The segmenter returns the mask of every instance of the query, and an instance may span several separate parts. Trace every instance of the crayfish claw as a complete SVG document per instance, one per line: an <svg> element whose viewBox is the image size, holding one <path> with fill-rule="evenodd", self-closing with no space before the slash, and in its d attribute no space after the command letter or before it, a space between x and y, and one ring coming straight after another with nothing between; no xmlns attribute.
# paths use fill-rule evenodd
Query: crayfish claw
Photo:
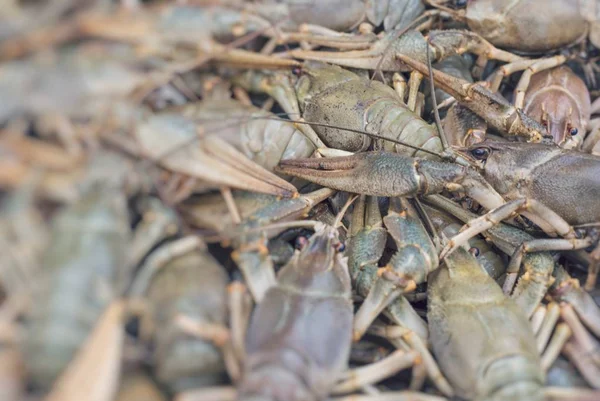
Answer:
<svg viewBox="0 0 600 401"><path fill-rule="evenodd" d="M343 191L378 196L389 196L390 189L386 189L386 178L393 174L392 170L385 167L387 161L393 164L397 155L380 152L366 152L350 156L327 158L321 158L286 160L281 162L276 172L308 180L323 186Z"/></svg>

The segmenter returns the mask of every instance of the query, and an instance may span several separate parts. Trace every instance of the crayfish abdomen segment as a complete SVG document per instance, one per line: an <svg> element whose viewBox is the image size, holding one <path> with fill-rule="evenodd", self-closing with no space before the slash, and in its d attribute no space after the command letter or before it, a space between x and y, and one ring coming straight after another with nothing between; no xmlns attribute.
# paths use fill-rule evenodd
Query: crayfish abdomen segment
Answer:
<svg viewBox="0 0 600 401"><path fill-rule="evenodd" d="M466 15L469 27L480 34L495 45L504 48L526 53L537 53L560 48L573 43L586 35L587 27L581 13L580 2L568 0L555 1L550 8L547 2L532 0L511 1L501 0L480 0L469 2Z"/></svg>
<svg viewBox="0 0 600 401"><path fill-rule="evenodd" d="M313 398L298 398L298 394L318 394L324 398L338 377L333 373L343 370L349 357L351 340L352 314L351 300L340 297L326 297L295 294L286 289L278 288L271 288L252 318L253 323L249 330L246 344L248 356L246 363L247 374L240 389L241 394L256 394L266 390L274 394L295 395L289 398L274 397L275 400L309 400ZM264 373L270 371L269 376L263 377ZM271 374L276 371L283 372L276 375ZM290 389L289 385L296 386Z"/></svg>
<svg viewBox="0 0 600 401"><path fill-rule="evenodd" d="M446 264L429 276L428 299L428 316L432 348L441 368L459 396L469 399L497 400L520 399L534 400L542 399L543 373L541 369L533 332L527 318L512 300L504 296L501 289L466 250L460 248L446 258ZM517 398L507 398L505 394L518 395Z"/></svg>

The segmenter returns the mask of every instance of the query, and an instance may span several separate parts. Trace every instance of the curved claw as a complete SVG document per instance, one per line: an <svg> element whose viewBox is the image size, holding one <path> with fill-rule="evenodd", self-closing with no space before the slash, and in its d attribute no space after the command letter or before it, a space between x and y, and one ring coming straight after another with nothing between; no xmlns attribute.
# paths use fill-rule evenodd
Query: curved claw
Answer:
<svg viewBox="0 0 600 401"><path fill-rule="evenodd" d="M216 135L208 135L198 141L197 128L194 122L181 116L169 115L155 115L137 126L135 134L144 156L168 170L199 179L219 187L224 186L280 196L291 197L298 192L293 185L274 174L250 159L232 145Z"/></svg>
<svg viewBox="0 0 600 401"><path fill-rule="evenodd" d="M487 122L492 127L508 136L517 136L525 138L531 142L538 142L549 135L545 127L525 114L500 96L477 83L471 83L434 69L432 75L436 85L451 95L460 103L464 105ZM426 64L399 53L396 57L415 70L428 77L429 69Z"/></svg>
<svg viewBox="0 0 600 401"><path fill-rule="evenodd" d="M344 191L379 196L390 196L378 183L382 177L379 176L390 174L377 168L383 160L392 161L391 155L377 152L374 154L370 152L342 157L284 160L280 164L276 171L311 181L320 185Z"/></svg>
<svg viewBox="0 0 600 401"><path fill-rule="evenodd" d="M444 163L412 158L404 155L384 152L366 152L344 157L283 160L275 171L288 175L301 178L337 190L374 196L412 196L416 194L441 192L449 182L455 181L464 175L464 171L462 167L448 163Z"/></svg>

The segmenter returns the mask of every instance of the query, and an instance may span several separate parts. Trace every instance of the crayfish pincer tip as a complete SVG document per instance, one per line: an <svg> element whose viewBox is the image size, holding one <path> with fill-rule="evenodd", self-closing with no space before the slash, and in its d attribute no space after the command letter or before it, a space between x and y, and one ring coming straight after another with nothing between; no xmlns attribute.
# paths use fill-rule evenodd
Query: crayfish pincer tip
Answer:
<svg viewBox="0 0 600 401"><path fill-rule="evenodd" d="M325 169L326 163L323 163L328 159L322 158L302 158L300 159L289 159L280 161L279 167L283 169L291 167L301 168L318 169Z"/></svg>
<svg viewBox="0 0 600 401"><path fill-rule="evenodd" d="M348 156L317 158L289 159L280 161L279 165L280 171L285 171L286 168L301 168L313 170L349 170L357 166L358 163L364 159L369 157L369 155L377 152L365 152Z"/></svg>
<svg viewBox="0 0 600 401"><path fill-rule="evenodd" d="M278 167L293 166L297 166L302 165L303 161L308 160L303 158L302 158L300 159L290 159L280 160L279 165Z"/></svg>
<svg viewBox="0 0 600 401"><path fill-rule="evenodd" d="M298 194L298 192L296 191L285 190L281 190L279 194L277 195L285 198L295 198Z"/></svg>

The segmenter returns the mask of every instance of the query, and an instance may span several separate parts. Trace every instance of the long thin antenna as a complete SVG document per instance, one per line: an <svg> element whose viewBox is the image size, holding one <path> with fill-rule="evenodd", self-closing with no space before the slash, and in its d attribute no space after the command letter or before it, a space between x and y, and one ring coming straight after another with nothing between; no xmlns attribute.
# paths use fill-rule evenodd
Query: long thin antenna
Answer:
<svg viewBox="0 0 600 401"><path fill-rule="evenodd" d="M202 132L204 135L208 135L216 133L224 129L233 128L240 126L243 123L254 120L266 118L264 117L250 117L248 118L232 119L228 120L229 123L216 127L211 130ZM167 157L178 151L183 149L197 141L203 138L198 135L172 147L161 154L152 160L150 160L154 162L158 162ZM214 118L216 119L194 119L193 121L199 123L208 122L223 121L220 119ZM284 115L288 115L285 113L280 113L275 116ZM281 119L280 120L289 122L291 120Z"/></svg>
<svg viewBox="0 0 600 401"><path fill-rule="evenodd" d="M379 139L387 141L407 147L413 149L421 151L441 158L446 159L447 157L442 154L414 145L404 141L399 140L386 137L380 135L367 132L363 130L354 129L345 127L322 123L319 123L307 121L294 121L295 124L309 124L315 126L338 129L350 132L358 133L364 135L368 136L375 139ZM289 120L281 119L283 121L287 121Z"/></svg>
<svg viewBox="0 0 600 401"><path fill-rule="evenodd" d="M428 71L432 103L436 125L443 149L446 150L449 148L449 145L442 126L437 104L437 100L435 94L435 87L433 77L433 71L431 61L431 56L429 50L429 43L427 40L426 49L425 49L427 56Z"/></svg>
<svg viewBox="0 0 600 401"><path fill-rule="evenodd" d="M375 139L380 139L439 157L443 159L449 159L442 154L399 140L368 132L363 130L355 129L329 124L306 121L291 121L278 116L286 116L290 113L279 113L274 116L255 116L246 118L242 118L234 120L230 123L222 125L211 130L203 132L205 136L218 132L223 129L232 128L249 121L256 120L269 120L286 122L290 122L296 124L304 124L328 128L340 129L344 131L357 133L368 136ZM174 146L163 153L151 161L157 162L201 139L201 137L197 136ZM201 123L220 121L220 119L194 119L194 122Z"/></svg>

